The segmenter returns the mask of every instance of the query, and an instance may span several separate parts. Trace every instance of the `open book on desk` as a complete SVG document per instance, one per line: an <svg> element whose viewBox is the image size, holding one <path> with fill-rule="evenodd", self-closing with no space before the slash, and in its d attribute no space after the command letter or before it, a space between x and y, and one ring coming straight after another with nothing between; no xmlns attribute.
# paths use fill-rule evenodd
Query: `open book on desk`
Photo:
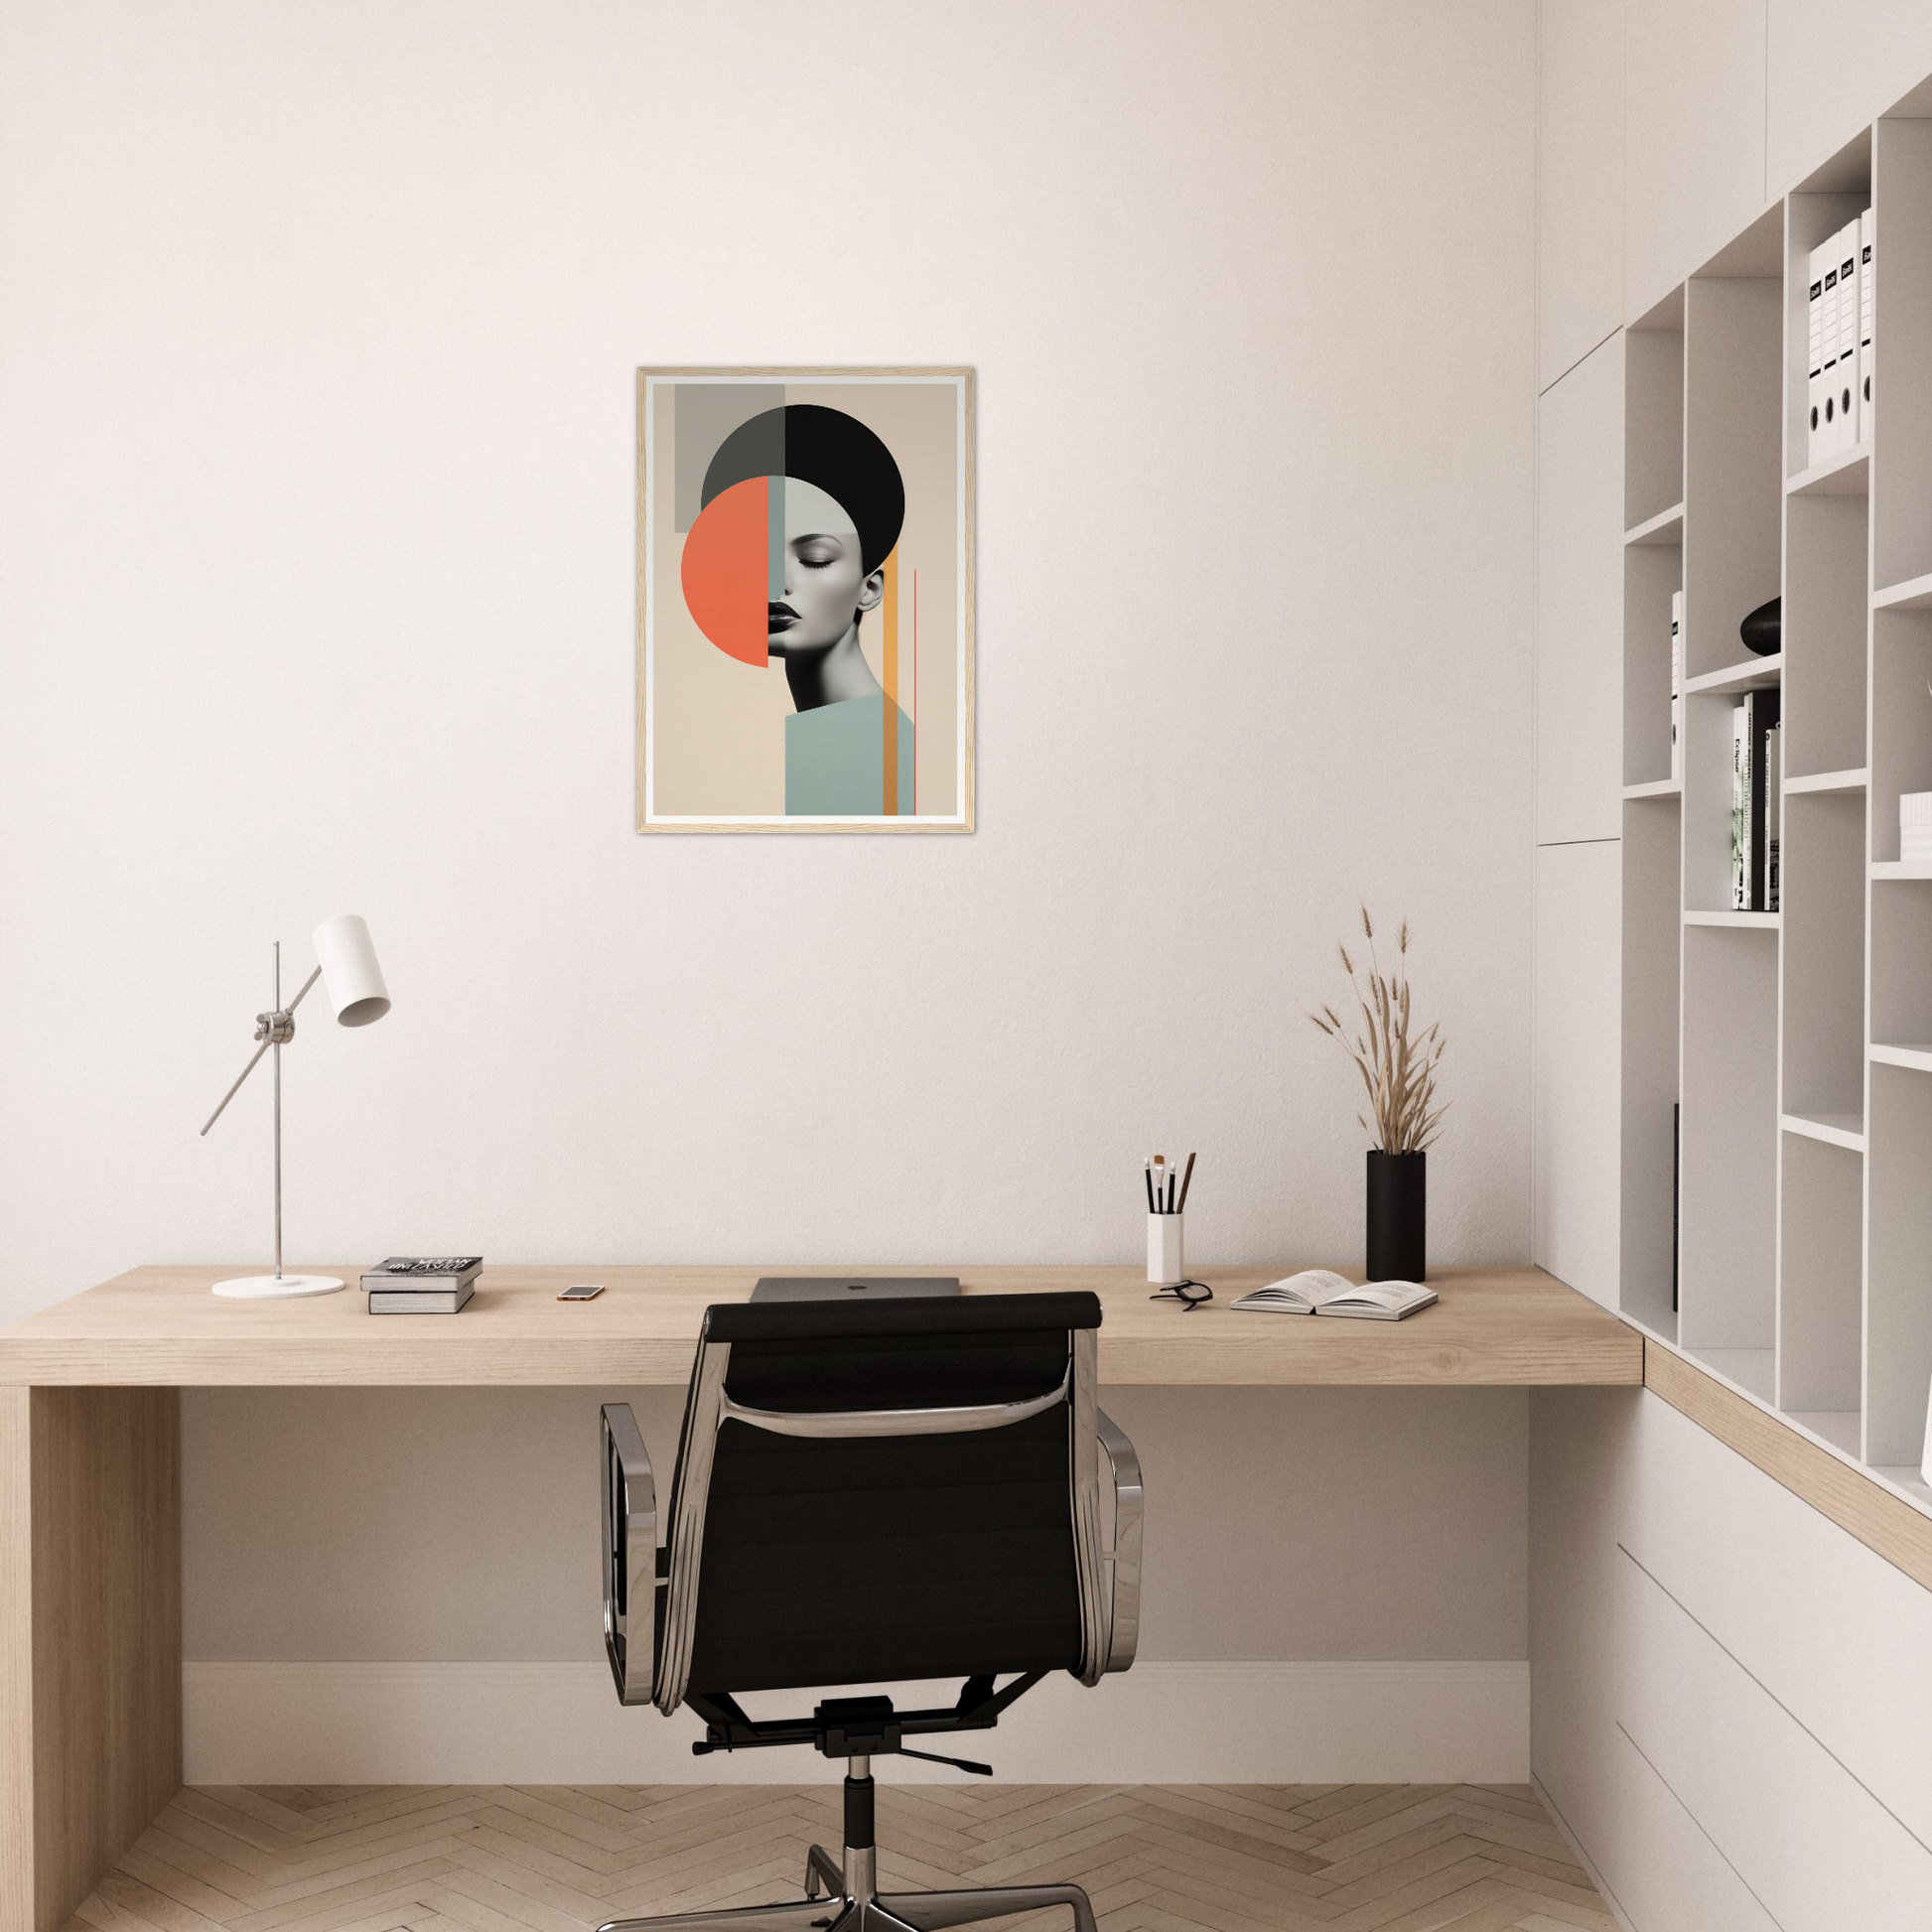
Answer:
<svg viewBox="0 0 1932 1932"><path fill-rule="evenodd" d="M1398 1320L1438 1301L1434 1290L1409 1281L1386 1281L1357 1286L1330 1270L1307 1270L1256 1290L1230 1303L1232 1310Z"/></svg>

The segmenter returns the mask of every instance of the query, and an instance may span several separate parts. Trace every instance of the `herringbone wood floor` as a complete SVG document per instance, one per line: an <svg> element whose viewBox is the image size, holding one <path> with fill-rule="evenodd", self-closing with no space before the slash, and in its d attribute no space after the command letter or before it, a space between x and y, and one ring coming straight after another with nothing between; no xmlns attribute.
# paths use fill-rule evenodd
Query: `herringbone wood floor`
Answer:
<svg viewBox="0 0 1932 1932"><path fill-rule="evenodd" d="M839 1845L837 1779L819 1786L189 1788L180 1794L69 1922L104 1932L578 1932L612 1918L760 1903L800 1897L807 1844ZM1072 1880L1087 1886L1104 1932L1563 1932L1615 1924L1529 1787L1513 1786L1306 1786L1039 1787L950 1784L892 1785L880 1782L881 1890ZM1064 1932L1064 1912L1007 1924Z"/></svg>

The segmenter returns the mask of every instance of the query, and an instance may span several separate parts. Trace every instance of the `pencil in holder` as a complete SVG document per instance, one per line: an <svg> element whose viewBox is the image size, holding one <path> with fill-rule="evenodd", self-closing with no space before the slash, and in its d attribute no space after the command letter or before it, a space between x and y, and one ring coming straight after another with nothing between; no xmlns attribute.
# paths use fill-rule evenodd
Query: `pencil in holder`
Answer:
<svg viewBox="0 0 1932 1932"><path fill-rule="evenodd" d="M1147 1265L1149 1282L1158 1286L1173 1285L1186 1279L1183 1255L1183 1214L1176 1213L1152 1213L1147 1216Z"/></svg>

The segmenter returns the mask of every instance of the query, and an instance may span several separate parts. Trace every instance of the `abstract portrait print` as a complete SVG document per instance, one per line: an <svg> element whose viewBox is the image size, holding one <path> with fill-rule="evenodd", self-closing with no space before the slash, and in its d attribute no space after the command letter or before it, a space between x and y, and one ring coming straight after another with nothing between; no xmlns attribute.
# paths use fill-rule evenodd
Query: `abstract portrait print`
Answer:
<svg viewBox="0 0 1932 1932"><path fill-rule="evenodd" d="M638 830L971 830L970 371L640 370Z"/></svg>

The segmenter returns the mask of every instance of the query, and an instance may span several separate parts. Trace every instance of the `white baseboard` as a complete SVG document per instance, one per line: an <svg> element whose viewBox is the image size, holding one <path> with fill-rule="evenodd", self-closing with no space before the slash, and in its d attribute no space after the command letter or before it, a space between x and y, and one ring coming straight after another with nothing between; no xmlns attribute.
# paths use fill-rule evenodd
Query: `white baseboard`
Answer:
<svg viewBox="0 0 1932 1932"><path fill-rule="evenodd" d="M992 1761L1003 1782L1524 1782L1529 1776L1529 1667L1527 1662L1145 1663L1088 1691L1063 1675L1046 1680L992 1730L929 1740L934 1748ZM798 1749L691 1756L698 1721L618 1706L605 1666L591 1663L189 1663L184 1666L186 1780L196 1784L644 1783L808 1782L825 1773ZM958 1778L960 1772L898 1759L892 1778ZM784 1698L748 1699L755 1715L771 1715ZM897 1699L900 1705L934 1701L928 1685Z"/></svg>

